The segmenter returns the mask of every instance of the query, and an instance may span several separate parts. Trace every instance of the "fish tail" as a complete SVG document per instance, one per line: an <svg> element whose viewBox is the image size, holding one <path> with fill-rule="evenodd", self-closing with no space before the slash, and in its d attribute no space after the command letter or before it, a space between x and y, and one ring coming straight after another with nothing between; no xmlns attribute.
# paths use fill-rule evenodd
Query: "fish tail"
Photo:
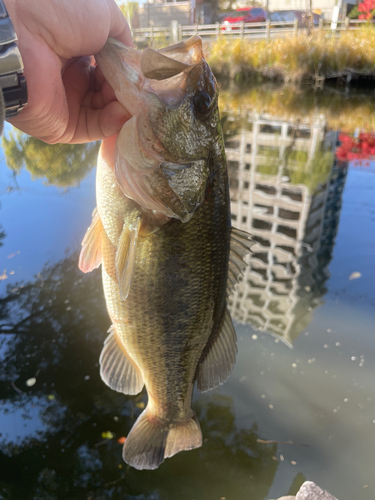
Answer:
<svg viewBox="0 0 375 500"><path fill-rule="evenodd" d="M159 419L151 415L147 408L146 408L136 421L127 438L123 448L123 458L125 462L139 470L146 469L156 469L163 462L165 458L172 456L180 451L193 449L201 446L202 442L202 434L199 423L196 416L193 412L191 418L183 422L170 422Z"/></svg>

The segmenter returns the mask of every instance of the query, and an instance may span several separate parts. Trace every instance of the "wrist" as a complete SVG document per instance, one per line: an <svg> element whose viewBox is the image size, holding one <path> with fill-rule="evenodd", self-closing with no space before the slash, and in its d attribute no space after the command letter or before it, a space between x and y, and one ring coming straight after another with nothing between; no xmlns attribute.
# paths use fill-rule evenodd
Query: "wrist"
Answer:
<svg viewBox="0 0 375 500"><path fill-rule="evenodd" d="M11 118L17 115L23 108L27 101L27 96L26 81L23 75L23 61L17 43L18 40L13 21L10 16L8 8L10 7L10 12L15 12L15 4L14 0L8 0L6 3L2 0L0 0L0 86L2 90L5 104L6 118Z"/></svg>

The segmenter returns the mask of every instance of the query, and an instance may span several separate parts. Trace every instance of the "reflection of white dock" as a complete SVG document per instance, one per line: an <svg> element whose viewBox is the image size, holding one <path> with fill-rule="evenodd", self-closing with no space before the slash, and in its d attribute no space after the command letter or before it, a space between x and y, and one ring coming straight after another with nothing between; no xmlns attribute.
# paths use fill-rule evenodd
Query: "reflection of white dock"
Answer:
<svg viewBox="0 0 375 500"><path fill-rule="evenodd" d="M256 243L243 279L230 298L230 308L233 317L243 323L250 323L253 327L273 333L281 337L288 345L310 321L311 304L305 307L301 319L298 308L301 302L301 274L310 274L310 280L303 279L306 292L314 286L314 278L311 273L319 264L316 255L320 247L327 197L332 187L331 177L312 194L305 184L292 185L284 176L284 154L292 141L293 123L264 116L257 115L249 119L248 125L236 135L226 139L226 150L230 179L232 224L251 233ZM333 149L336 144L336 134L325 134L325 121L319 118L310 124L298 124L299 137L294 140L293 152L288 159L288 170L292 170L297 158L304 163L303 167L309 173L310 163L324 142L325 149ZM301 268L300 257L308 252L308 269Z"/></svg>

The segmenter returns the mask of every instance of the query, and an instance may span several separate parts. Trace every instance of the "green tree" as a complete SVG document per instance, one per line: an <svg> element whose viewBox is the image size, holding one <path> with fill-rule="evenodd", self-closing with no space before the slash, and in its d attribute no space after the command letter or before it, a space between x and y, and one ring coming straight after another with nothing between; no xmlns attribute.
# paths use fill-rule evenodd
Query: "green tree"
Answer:
<svg viewBox="0 0 375 500"><path fill-rule="evenodd" d="M347 18L348 16L351 19L358 19L359 16L358 5L355 5L348 14Z"/></svg>
<svg viewBox="0 0 375 500"><path fill-rule="evenodd" d="M34 178L39 178L46 179L47 183L61 187L67 187L75 185L79 183L95 165L99 146L98 142L83 144L63 144L49 145L19 131L15 131L9 134L9 138L3 136L2 141L3 149L6 156L6 165L16 173L19 173L23 166L31 173Z"/></svg>

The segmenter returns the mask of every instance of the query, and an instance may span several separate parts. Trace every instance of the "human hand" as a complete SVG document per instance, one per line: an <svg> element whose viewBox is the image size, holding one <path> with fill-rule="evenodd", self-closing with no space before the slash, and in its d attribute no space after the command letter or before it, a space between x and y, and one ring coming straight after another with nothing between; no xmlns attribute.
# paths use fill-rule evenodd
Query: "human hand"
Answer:
<svg viewBox="0 0 375 500"><path fill-rule="evenodd" d="M133 47L129 26L114 0L5 0L6 6L14 26L23 62L28 91L28 103L18 116L9 120L17 128L47 143L80 143L103 139L117 133L129 116L127 112L117 100L113 91L97 67L93 66L93 55L102 50L109 36Z"/></svg>

